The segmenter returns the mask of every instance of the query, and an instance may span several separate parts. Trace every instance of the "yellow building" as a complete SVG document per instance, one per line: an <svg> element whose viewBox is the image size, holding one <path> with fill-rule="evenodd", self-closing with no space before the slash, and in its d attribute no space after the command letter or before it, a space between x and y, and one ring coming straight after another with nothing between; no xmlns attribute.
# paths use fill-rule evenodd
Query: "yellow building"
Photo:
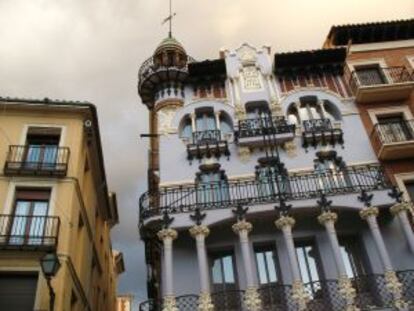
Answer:
<svg viewBox="0 0 414 311"><path fill-rule="evenodd" d="M108 192L96 108L88 103L0 98L0 166L4 166L0 180L0 310L15 311L50 310L50 292L39 261L48 253L57 254L61 265L55 276L51 278L51 287L55 293L54 310L85 310L98 311L115 310L116 298L117 276L124 271L122 254L112 251L110 233L113 226L118 223L116 195Z"/></svg>

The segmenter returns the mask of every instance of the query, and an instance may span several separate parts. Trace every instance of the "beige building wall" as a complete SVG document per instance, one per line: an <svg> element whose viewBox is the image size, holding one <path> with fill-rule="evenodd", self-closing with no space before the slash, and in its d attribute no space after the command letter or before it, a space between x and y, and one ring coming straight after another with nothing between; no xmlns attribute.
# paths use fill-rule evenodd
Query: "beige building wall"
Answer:
<svg viewBox="0 0 414 311"><path fill-rule="evenodd" d="M14 215L16 189L25 189L46 188L51 190L50 195L48 216L57 216L60 221L57 248L51 250L57 252L62 266L51 283L56 293L55 310L111 310L115 310L117 275L123 271L123 264L116 261L122 261L122 254L113 255L110 237L111 228L118 222L115 195L110 195L106 189L106 180L103 166L96 112L93 106L86 104L62 103L0 100L0 168L6 163L10 145L25 145L28 127L60 127L61 135L59 146L70 148L67 175L62 177L44 176L22 176L28 174L2 172L0 176L0 215ZM29 246L7 247L8 242L1 240L6 246L0 249L0 273L18 273L32 271L39 273L34 306L34 310L49 310L49 292L40 268L40 259L47 251L41 247L35 248ZM11 235L10 229L0 229Z"/></svg>

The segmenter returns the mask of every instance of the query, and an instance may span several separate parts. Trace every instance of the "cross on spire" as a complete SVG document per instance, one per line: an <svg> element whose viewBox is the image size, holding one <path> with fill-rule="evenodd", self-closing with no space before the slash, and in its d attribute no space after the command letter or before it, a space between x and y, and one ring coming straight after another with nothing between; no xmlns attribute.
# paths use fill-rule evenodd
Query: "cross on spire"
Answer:
<svg viewBox="0 0 414 311"><path fill-rule="evenodd" d="M172 0L169 0L169 16L164 19L162 23L163 26L166 22L169 22L169 30L168 37L171 38L172 38L172 20L176 15L175 11L173 14L172 9Z"/></svg>

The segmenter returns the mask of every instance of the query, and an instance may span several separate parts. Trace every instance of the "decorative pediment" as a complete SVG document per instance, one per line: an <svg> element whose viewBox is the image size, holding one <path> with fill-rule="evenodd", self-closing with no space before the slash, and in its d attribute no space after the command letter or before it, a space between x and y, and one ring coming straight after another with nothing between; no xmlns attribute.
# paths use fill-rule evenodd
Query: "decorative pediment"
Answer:
<svg viewBox="0 0 414 311"><path fill-rule="evenodd" d="M239 57L239 59L243 66L248 65L253 65L256 63L257 57L257 52L256 48L253 47L246 43L244 43L240 48L236 49L237 54Z"/></svg>

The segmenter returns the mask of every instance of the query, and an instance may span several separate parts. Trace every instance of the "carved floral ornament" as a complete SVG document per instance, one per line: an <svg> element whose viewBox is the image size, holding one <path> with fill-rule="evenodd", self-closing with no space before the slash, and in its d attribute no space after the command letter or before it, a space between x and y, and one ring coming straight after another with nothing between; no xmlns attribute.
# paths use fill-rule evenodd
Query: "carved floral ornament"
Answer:
<svg viewBox="0 0 414 311"><path fill-rule="evenodd" d="M189 230L190 235L194 238L200 235L206 237L209 235L210 231L208 227L204 225L196 225L192 227Z"/></svg>
<svg viewBox="0 0 414 311"><path fill-rule="evenodd" d="M309 302L310 298L304 287L302 282L299 280L295 280L292 285L292 299L296 301L298 305L298 310L303 311L307 309L307 303Z"/></svg>
<svg viewBox="0 0 414 311"><path fill-rule="evenodd" d="M170 295L163 297L163 306L162 311L179 311L179 310L176 305L176 300L174 296Z"/></svg>
<svg viewBox="0 0 414 311"><path fill-rule="evenodd" d="M379 213L379 211L377 207L366 207L359 212L361 218L365 220L370 217L372 216L377 217Z"/></svg>
<svg viewBox="0 0 414 311"><path fill-rule="evenodd" d="M176 230L168 228L169 229L163 229L158 232L157 235L160 240L163 241L168 238L172 240L175 240L178 236L178 234Z"/></svg>
<svg viewBox="0 0 414 311"><path fill-rule="evenodd" d="M356 296L356 291L352 286L352 284L350 280L346 275L342 275L341 277L340 275L338 282L339 292L346 302L346 311L359 311L360 309L354 305Z"/></svg>
<svg viewBox="0 0 414 311"><path fill-rule="evenodd" d="M285 227L290 227L292 228L295 224L296 223L295 219L289 216L281 216L280 218L275 221L275 224L278 229L282 229Z"/></svg>
<svg viewBox="0 0 414 311"><path fill-rule="evenodd" d="M390 212L394 215L396 215L400 213L401 212L405 211L409 212L412 211L413 208L411 204L407 202L400 202L395 204L390 208Z"/></svg>
<svg viewBox="0 0 414 311"><path fill-rule="evenodd" d="M245 297L244 301L246 306L249 311L261 311L262 309L262 304L259 293L258 292L256 287L250 287L246 289L245 293Z"/></svg>
<svg viewBox="0 0 414 311"><path fill-rule="evenodd" d="M335 223L337 221L338 217L339 216L335 213L330 211L325 211L327 212L323 212L319 217L318 215L318 220L320 224L324 225L326 223L330 221Z"/></svg>
<svg viewBox="0 0 414 311"><path fill-rule="evenodd" d="M198 301L198 311L213 311L214 309L214 305L213 305L210 293L204 292L200 294Z"/></svg>
<svg viewBox="0 0 414 311"><path fill-rule="evenodd" d="M408 304L404 301L403 296L402 289L402 285L397 276L395 272L391 270L387 270L384 275L387 289L388 289L391 294L392 292L394 305L395 306L397 310L407 310L408 306Z"/></svg>
<svg viewBox="0 0 414 311"><path fill-rule="evenodd" d="M248 232L249 232L253 229L253 225L251 223L244 220L240 220L242 221L239 221L232 226L233 232L237 234L244 230Z"/></svg>

